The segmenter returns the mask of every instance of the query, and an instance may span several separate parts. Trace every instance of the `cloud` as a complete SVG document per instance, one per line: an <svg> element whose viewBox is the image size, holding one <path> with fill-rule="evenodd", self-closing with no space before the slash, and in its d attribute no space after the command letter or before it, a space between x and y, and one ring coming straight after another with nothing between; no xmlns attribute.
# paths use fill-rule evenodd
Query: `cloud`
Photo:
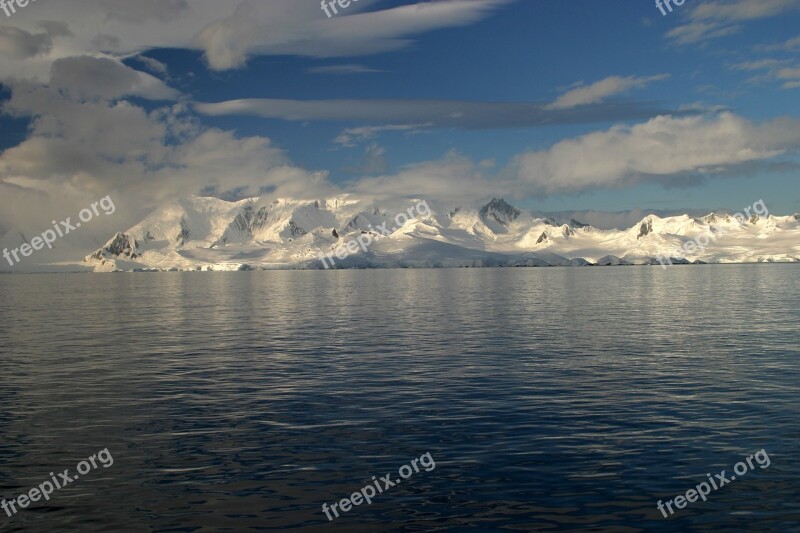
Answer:
<svg viewBox="0 0 800 533"><path fill-rule="evenodd" d="M383 132L392 132L401 131L409 133L418 133L423 129L431 126L432 124L429 123L425 124L391 125L375 126L368 126L346 129L335 138L333 142L345 147L352 147L356 146L358 142L373 139Z"/></svg>
<svg viewBox="0 0 800 533"><path fill-rule="evenodd" d="M48 54L52 51L54 44L54 39L74 36L67 24L61 21L42 20L35 24L34 27L43 29L45 33L28 31L22 28L0 25L0 56L4 55L16 62Z"/></svg>
<svg viewBox="0 0 800 533"><path fill-rule="evenodd" d="M169 87L153 76L133 69L113 59L83 56L60 59L53 63L50 82L54 86L63 89L83 98L89 98L97 96L108 99L118 98L124 96L137 96L153 100L174 100L179 96L179 92Z"/></svg>
<svg viewBox="0 0 800 533"><path fill-rule="evenodd" d="M111 51L118 50L121 46L121 41L117 36L106 34L99 34L93 38L91 42L93 48L103 51Z"/></svg>
<svg viewBox="0 0 800 533"><path fill-rule="evenodd" d="M797 0L736 0L725 2L707 2L696 5L692 13L692 18L696 20L712 20L732 22L745 21L771 17L779 15L790 9L799 7Z"/></svg>
<svg viewBox="0 0 800 533"><path fill-rule="evenodd" d="M70 30L68 25L62 21L49 21L45 20L38 23L39 27L43 28L47 34L54 38L61 37L71 37L75 35Z"/></svg>
<svg viewBox="0 0 800 533"><path fill-rule="evenodd" d="M300 3L295 0L275 0L267 5L249 1L240 2L232 14L207 25L194 37L194 46L203 50L210 67L216 71L242 67L250 55L296 55L322 58L371 55L405 47L412 42L409 38L414 35L437 29L468 25L485 18L491 11L510 2L510 0L456 0L425 2L368 12L359 12L356 8L328 20L319 9L319 4L312 2ZM362 0L359 9L367 8L373 2Z"/></svg>
<svg viewBox="0 0 800 533"><path fill-rule="evenodd" d="M307 170L294 165L285 153L264 136L239 136L231 131L204 126L180 100L180 93L149 73L136 70L137 62L156 75L169 75L165 65L141 54L156 47L202 51L213 70L241 67L253 55L290 55L320 58L375 54L408 46L417 35L438 29L465 26L481 20L512 0L436 0L387 9L378 8L378 0L362 0L345 15L329 21L316 3L287 0L221 2L217 0L63 0L41 3L14 19L14 28L4 28L0 36L0 81L12 94L2 105L1 113L29 120L27 139L0 152L0 229L35 227L85 207L87 202L112 192L120 210L113 220L114 229L124 229L166 200L204 192L228 199L265 193L299 198L340 194L342 189L329 183L327 172ZM386 150L376 143L369 144L357 169L359 173L379 174L386 171ZM322 66L317 72L329 74L366 72L371 70L356 64ZM112 228L99 225L83 234L104 241ZM129 96L163 102L160 107L137 105ZM359 142L368 140L373 133L352 132Z"/></svg>
<svg viewBox="0 0 800 533"><path fill-rule="evenodd" d="M430 31L469 25L484 19L498 9L515 0L438 0L382 9L379 0L361 0L339 16L328 20L317 2L301 2L297 0L247 0L232 2L213 0L82 0L60 0L56 2L40 2L23 16L14 19L15 33L5 37L3 46L13 52L13 57L0 48L0 71L6 77L25 77L43 81L47 79L52 62L61 58L79 55L97 55L98 51L114 52L116 59L159 48L193 49L203 53L212 69L223 70L241 67L253 55L287 55L323 58L362 56L400 49L413 43L415 37ZM62 31L54 31L54 25L43 35L41 29L55 20ZM59 40L49 47L45 35ZM27 61L20 61L20 54L26 54Z"/></svg>
<svg viewBox="0 0 800 533"><path fill-rule="evenodd" d="M546 109L563 109L602 102L609 97L626 92L635 88L641 88L652 82L668 78L667 73L648 77L639 77L631 76L627 77L611 76L588 86L581 86L573 89L560 96L556 101L549 105Z"/></svg>
<svg viewBox="0 0 800 533"><path fill-rule="evenodd" d="M777 73L777 77L780 79L795 79L800 78L800 67L794 67L792 68L784 68L780 69Z"/></svg>
<svg viewBox="0 0 800 533"><path fill-rule="evenodd" d="M372 73L376 73L385 72L385 71L355 64L343 64L341 65L334 65L314 67L308 69L308 73L320 74L343 75L349 74Z"/></svg>
<svg viewBox="0 0 800 533"><path fill-rule="evenodd" d="M136 87L137 77L105 62L76 66L67 59L53 69L55 82L46 85L28 81L10 83L11 95L1 110L8 115L30 118L29 134L26 140L0 153L0 228L37 228L55 216L66 216L86 206L86 202L112 194L120 209L113 219L113 227L99 225L87 230L87 235L105 241L111 232L126 229L164 201L212 190L221 197L237 195L253 196L268 190L278 195L302 198L339 193L339 189L329 183L325 172L312 172L293 165L284 151L273 146L269 138L261 136L238 137L234 132L203 126L183 103L166 105L150 111L116 96ZM106 92L99 94L96 86L89 84L90 99L81 97L83 86L79 74L87 68L101 68L101 77L113 71L121 75Z"/></svg>
<svg viewBox="0 0 800 533"><path fill-rule="evenodd" d="M137 55L134 59L144 65L150 71L162 76L166 76L170 73L167 65L153 58L147 56L141 55Z"/></svg>
<svg viewBox="0 0 800 533"><path fill-rule="evenodd" d="M691 44L739 32L741 28L740 24L748 21L778 16L790 10L800 7L798 0L736 0L731 2L710 2L699 4L690 11L690 22L675 29L668 33L668 37L675 39L679 44Z"/></svg>
<svg viewBox="0 0 800 533"><path fill-rule="evenodd" d="M786 41L782 44L782 48L786 50L793 50L799 48L800 48L800 36L792 38Z"/></svg>
<svg viewBox="0 0 800 533"><path fill-rule="evenodd" d="M211 116L246 115L290 121L350 121L383 124L410 125L429 124L433 127L475 129L509 128L643 119L673 111L635 102L595 104L584 105L573 109L549 109L545 103L480 102L449 100L300 100L278 99L241 99L215 103L196 103L195 108L199 113Z"/></svg>
<svg viewBox="0 0 800 533"><path fill-rule="evenodd" d="M173 21L189 9L188 0L138 0L134 3L127 0L93 0L89 2L103 8L108 19L127 23L142 24L148 21L155 20L165 22Z"/></svg>
<svg viewBox="0 0 800 533"><path fill-rule="evenodd" d="M741 24L749 21L775 17L793 9L800 7L800 0L734 0L729 2L714 1L699 3L693 8L688 11L689 22L675 28L667 33L667 37L682 45L698 43L737 33L741 30Z"/></svg>
<svg viewBox="0 0 800 533"><path fill-rule="evenodd" d="M780 43L771 45L761 45L755 48L756 50L768 52L781 51L792 51L800 47L800 36L789 39Z"/></svg>
<svg viewBox="0 0 800 533"><path fill-rule="evenodd" d="M388 162L386 156L386 149L378 144L373 142L365 148L361 161L356 165L343 168L347 173L365 176L374 175L384 173L388 168Z"/></svg>
<svg viewBox="0 0 800 533"><path fill-rule="evenodd" d="M450 151L441 159L408 165L395 174L363 178L348 183L347 190L366 196L395 196L404 197L410 195L429 199L453 202L471 202L478 198L498 193L511 192L512 188L491 180L484 175L481 168L469 158L455 151Z"/></svg>
<svg viewBox="0 0 800 533"><path fill-rule="evenodd" d="M771 58L744 62L732 65L731 68L735 70L746 71L768 70L785 65L791 61L789 60L782 60Z"/></svg>
<svg viewBox="0 0 800 533"><path fill-rule="evenodd" d="M266 26L260 26L257 20L259 16L258 10L251 2L242 2L229 17L216 21L202 29L194 41L195 45L203 50L210 69L225 70L243 66L246 62L248 55L258 43L259 35L268 30Z"/></svg>
<svg viewBox="0 0 800 533"><path fill-rule="evenodd" d="M676 183L689 184L702 175L725 175L735 171L738 165L766 161L800 147L800 121L793 119L782 119L758 126L727 111L714 117L697 116L676 118L669 116L660 116L633 126L615 126L610 129L559 142L547 150L526 153L518 155L509 169L513 176L530 191L537 191L541 194L566 193L599 188L613 188L632 185L649 180L667 185Z"/></svg>
<svg viewBox="0 0 800 533"><path fill-rule="evenodd" d="M53 45L52 37L47 33L43 33L33 34L29 32L15 27L7 26L0 26L0 53L17 60L30 58L39 55L48 53L51 49Z"/></svg>
<svg viewBox="0 0 800 533"><path fill-rule="evenodd" d="M781 87L784 89L793 89L800 86L800 67L789 66L793 60L763 59L761 60L740 63L732 66L734 70L753 71L764 70L764 74L753 77L749 81L753 83L760 83L772 81L777 81L782 83Z"/></svg>

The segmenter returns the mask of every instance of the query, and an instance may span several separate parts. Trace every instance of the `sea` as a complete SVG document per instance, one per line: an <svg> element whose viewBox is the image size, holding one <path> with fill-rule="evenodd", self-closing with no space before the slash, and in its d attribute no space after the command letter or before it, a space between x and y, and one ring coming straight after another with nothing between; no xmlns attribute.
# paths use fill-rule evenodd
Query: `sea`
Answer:
<svg viewBox="0 0 800 533"><path fill-rule="evenodd" d="M0 275L0 497L16 502L16 513L0 511L1 532L224 532L301 531L305 532L800 531L800 264L631 267L441 269ZM690 503L688 491L724 472L727 483ZM381 490L368 503L352 495L377 482ZM410 468L428 453L435 468ZM60 479L63 486L42 498L42 489ZM658 509L670 501L672 513Z"/></svg>

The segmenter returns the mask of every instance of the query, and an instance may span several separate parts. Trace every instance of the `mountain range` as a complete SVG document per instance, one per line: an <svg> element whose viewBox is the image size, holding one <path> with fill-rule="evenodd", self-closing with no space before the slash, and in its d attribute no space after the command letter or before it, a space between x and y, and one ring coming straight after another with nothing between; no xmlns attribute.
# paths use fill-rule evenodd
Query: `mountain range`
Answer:
<svg viewBox="0 0 800 533"><path fill-rule="evenodd" d="M564 221L518 209L498 197L479 207L450 207L421 200L395 199L376 201L351 195L314 200L252 198L233 202L214 198L193 196L167 203L129 230L115 234L106 245L84 258L82 267L95 271L224 270L356 268L637 265L692 263L792 262L800 261L800 215L780 216L751 214L737 218L727 213L711 213L699 219L688 215L665 217L649 215L629 229L600 229L573 219ZM697 240L708 245L699 248L686 245Z"/></svg>

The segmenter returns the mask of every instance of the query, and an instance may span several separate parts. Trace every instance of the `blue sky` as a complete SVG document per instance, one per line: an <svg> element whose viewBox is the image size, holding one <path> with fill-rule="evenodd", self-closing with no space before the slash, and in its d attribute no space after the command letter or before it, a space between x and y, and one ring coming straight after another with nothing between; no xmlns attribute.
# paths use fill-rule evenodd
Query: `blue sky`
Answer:
<svg viewBox="0 0 800 533"><path fill-rule="evenodd" d="M202 193L230 197L262 193L281 195L369 194L422 196L459 204L503 195L520 206L543 211L656 209L664 211L738 209L763 198L775 213L795 213L800 195L796 152L800 142L797 111L800 92L800 0L688 1L663 17L654 2L613 0L445 0L429 2L360 0L328 20L316 0L256 0L226 3L201 0L144 1L136 6L117 0L63 1L58 4L38 2L7 18L0 11L0 79L4 112L0 119L0 193L18 205L32 198L80 199L87 194L118 192L145 210L173 196Z"/></svg>

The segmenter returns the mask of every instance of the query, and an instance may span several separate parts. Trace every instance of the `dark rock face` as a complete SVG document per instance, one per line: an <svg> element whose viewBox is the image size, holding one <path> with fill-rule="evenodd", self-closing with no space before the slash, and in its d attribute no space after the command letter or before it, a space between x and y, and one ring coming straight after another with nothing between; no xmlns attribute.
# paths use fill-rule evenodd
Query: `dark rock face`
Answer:
<svg viewBox="0 0 800 533"><path fill-rule="evenodd" d="M262 207L259 211L254 214L250 220L250 225L251 231L257 230L262 228L268 224L269 220L269 213L266 207Z"/></svg>
<svg viewBox="0 0 800 533"><path fill-rule="evenodd" d="M88 258L103 261L109 256L122 257L130 259L136 259L139 255L137 252L139 245L138 241L126 234L118 232L107 245L97 251Z"/></svg>
<svg viewBox="0 0 800 533"><path fill-rule="evenodd" d="M183 246L190 236L190 232L187 224L185 218L182 218L181 220L179 233L176 238L176 242L181 246Z"/></svg>
<svg viewBox="0 0 800 533"><path fill-rule="evenodd" d="M543 232L536 242L536 244L540 244L544 242L548 241L548 237L546 233L544 232Z"/></svg>
<svg viewBox="0 0 800 533"><path fill-rule="evenodd" d="M243 213L238 214L229 227L249 235L252 235L254 231L264 227L267 223L269 218L269 211L267 207L263 207L256 212L252 205L244 206Z"/></svg>
<svg viewBox="0 0 800 533"><path fill-rule="evenodd" d="M290 234L294 237L298 237L306 235L307 231L303 228L294 222L294 220L289 220L288 226L290 230Z"/></svg>
<svg viewBox="0 0 800 533"><path fill-rule="evenodd" d="M652 222L653 221L649 220L645 223L644 222L640 228L640 231L637 237L637 239L641 239L641 238L646 236L652 232L653 230L652 226Z"/></svg>
<svg viewBox="0 0 800 533"><path fill-rule="evenodd" d="M238 214L235 218L231 225L234 229L244 232L249 231L249 222L246 216L247 211L245 211L245 214Z"/></svg>
<svg viewBox="0 0 800 533"><path fill-rule="evenodd" d="M521 215L521 211L515 208L502 199L493 198L489 203L482 207L479 213L481 217L485 219L490 218L502 225L507 226Z"/></svg>

